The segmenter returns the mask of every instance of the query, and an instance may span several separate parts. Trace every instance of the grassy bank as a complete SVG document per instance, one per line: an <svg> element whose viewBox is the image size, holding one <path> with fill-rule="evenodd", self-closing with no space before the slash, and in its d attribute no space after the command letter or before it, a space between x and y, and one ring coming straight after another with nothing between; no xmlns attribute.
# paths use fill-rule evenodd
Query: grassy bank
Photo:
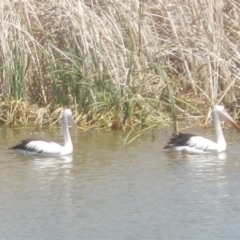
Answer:
<svg viewBox="0 0 240 240"><path fill-rule="evenodd" d="M95 126L116 129L140 128L155 126L170 122L171 104L167 84L170 86L176 106L178 118L193 118L207 116L211 104L221 102L229 109L239 102L240 75L239 70L240 4L238 0L153 0L100 1L80 0L62 0L55 3L49 0L36 1L32 0L14 1L3 0L0 5L1 22L0 27L0 70L0 122L7 124L53 124L58 121L61 107L71 107L76 115L76 121L85 128Z"/></svg>

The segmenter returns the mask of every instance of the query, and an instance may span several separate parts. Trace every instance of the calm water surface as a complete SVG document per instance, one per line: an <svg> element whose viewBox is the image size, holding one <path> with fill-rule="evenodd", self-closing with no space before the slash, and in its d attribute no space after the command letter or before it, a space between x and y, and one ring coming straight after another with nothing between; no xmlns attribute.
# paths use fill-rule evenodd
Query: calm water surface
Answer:
<svg viewBox="0 0 240 240"><path fill-rule="evenodd" d="M225 133L228 143L228 150L225 156L188 156L164 153L162 148L171 134L169 130L155 131L155 141L150 133L144 135L128 146L123 146L123 141L126 135L122 133L99 131L81 132L77 135L73 133L74 153L72 157L59 159L25 156L12 152L6 149L22 139L30 137L39 137L53 140L61 143L63 139L61 135L60 129L53 130L13 129L0 128L0 239L57 239L82 239L86 240L103 239L137 239L169 240L176 239L212 240L219 239L240 239L240 135L233 131ZM197 133L213 138L213 133L198 129Z"/></svg>

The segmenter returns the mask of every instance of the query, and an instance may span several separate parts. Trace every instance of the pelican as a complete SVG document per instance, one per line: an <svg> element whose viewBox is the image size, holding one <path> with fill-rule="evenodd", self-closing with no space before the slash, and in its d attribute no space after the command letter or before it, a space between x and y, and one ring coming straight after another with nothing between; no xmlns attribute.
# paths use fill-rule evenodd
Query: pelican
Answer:
<svg viewBox="0 0 240 240"><path fill-rule="evenodd" d="M236 130L240 132L240 128L237 124L232 118L225 110L223 106L219 105L217 105L213 107L212 115L213 113L213 121L215 130L216 138L216 142L214 142L210 140L203 137L192 134L184 133L180 133L176 135L173 135L171 139L168 142L164 149L168 149L177 152L182 152L194 154L203 154L218 153L223 152L225 151L227 146L222 130L221 123L220 121L224 121L230 123Z"/></svg>
<svg viewBox="0 0 240 240"><path fill-rule="evenodd" d="M77 127L72 117L72 113L70 109L64 109L62 113L62 124L64 140L64 146L54 142L38 139L30 139L24 140L20 143L8 149L13 150L26 154L36 155L49 156L62 156L71 154L73 150L73 147L71 138L68 127L71 126L75 128L77 131Z"/></svg>

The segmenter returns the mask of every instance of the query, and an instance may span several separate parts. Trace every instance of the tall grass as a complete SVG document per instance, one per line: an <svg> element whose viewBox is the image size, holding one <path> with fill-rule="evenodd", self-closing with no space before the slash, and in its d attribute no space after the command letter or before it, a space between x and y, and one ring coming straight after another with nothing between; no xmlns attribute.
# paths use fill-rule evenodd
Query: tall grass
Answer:
<svg viewBox="0 0 240 240"><path fill-rule="evenodd" d="M222 101L228 108L239 101L240 78L239 73L239 56L240 4L238 0L153 0L126 0L121 2L113 0L98 1L82 0L64 0L56 2L48 0L40 1L29 0L23 1L11 1L3 0L0 4L0 96L6 104L4 109L8 109L9 100L15 107L16 101L22 100L24 104L36 106L32 108L36 115L44 108L51 113L63 106L69 106L73 108L79 120L83 126L89 126L93 124L100 127L110 127L114 129L139 128L156 125L169 119L166 114L170 112L172 102L169 98L167 82L171 86L178 115L184 114L189 116L193 114L205 115L209 106ZM10 118L4 117L4 122L13 123ZM162 66L160 71L156 71L156 66Z"/></svg>

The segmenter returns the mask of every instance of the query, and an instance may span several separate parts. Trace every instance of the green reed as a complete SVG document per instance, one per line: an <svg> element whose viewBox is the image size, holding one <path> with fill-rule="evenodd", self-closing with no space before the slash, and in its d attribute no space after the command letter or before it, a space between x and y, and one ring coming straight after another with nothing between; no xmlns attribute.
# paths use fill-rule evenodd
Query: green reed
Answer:
<svg viewBox="0 0 240 240"><path fill-rule="evenodd" d="M239 51L237 34L240 30L238 18L240 11L237 0L226 0L226 4L222 5L212 1L208 2L204 0L196 1L187 0L179 5L177 0L163 1L153 1L147 4L143 1L129 3L113 4L111 0L103 1L59 1L57 13L50 0L46 0L43 4L39 4L35 1L27 1L20 5L13 1L4 0L0 11L2 18L0 53L0 93L1 99L6 99L6 109L9 109L9 99L22 100L28 107L20 109L27 109L31 106L35 106L37 111L43 112L44 107L49 114L63 106L73 108L78 115L80 124L109 127L120 129L142 129L157 125L161 122L169 121L168 114L172 114L175 133L177 130L176 107L178 111L178 118L185 114L203 116L206 109L216 102L222 102L231 105L234 101L238 102L238 93L240 79L238 61ZM21 105L13 101L14 108ZM236 14L232 15L233 10Z"/></svg>
<svg viewBox="0 0 240 240"><path fill-rule="evenodd" d="M25 93L27 90L27 85L26 81L28 72L29 71L31 62L31 58L24 52L23 48L16 43L17 44L13 47L10 57L9 55L9 60L4 67L4 69L6 72L6 77L9 81L8 80L9 86L9 97L14 99L17 100L25 98Z"/></svg>

